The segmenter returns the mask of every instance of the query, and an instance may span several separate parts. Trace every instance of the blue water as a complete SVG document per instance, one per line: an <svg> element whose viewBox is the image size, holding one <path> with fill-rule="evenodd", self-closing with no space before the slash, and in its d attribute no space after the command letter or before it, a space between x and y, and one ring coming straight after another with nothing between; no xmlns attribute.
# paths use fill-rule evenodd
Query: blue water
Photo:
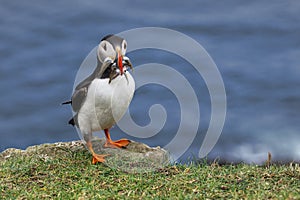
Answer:
<svg viewBox="0 0 300 200"><path fill-rule="evenodd" d="M0 151L13 147L23 149L31 145L52 142L78 140L79 136L73 127L66 124L72 113L69 106L60 106L61 102L68 99L71 95L75 77L81 63L87 55L98 43L103 36L109 33L118 33L129 29L148 26L164 27L179 31L197 40L207 51L217 64L225 84L228 104L226 121L221 137L209 157L223 159L229 161L261 162L267 158L267 151L271 152L275 160L300 160L300 58L300 3L296 1L253 1L242 4L235 0L217 3L206 1L193 2L171 1L151 1L147 2L131 1L72 1L68 0L45 2L31 0L26 2L18 1L2 1L0 9L0 126ZM171 133L177 130L180 113L176 111L179 104L173 94L165 89L156 85L150 85L137 90L129 110L138 125L149 124L148 108L157 101L154 94L161 94L160 98L165 100L163 104L172 117L167 119L166 127L157 135L148 139L132 138L154 146L158 145L163 146L170 141ZM196 154L207 128L210 117L210 105L208 92L200 76L189 71L184 75L190 78L193 88L200 88L202 92L197 94L200 104L202 124L199 129L197 138L185 156ZM152 62L156 62L180 68L180 66L190 66L184 60L168 53L155 50L146 50L139 52L128 54L134 65ZM128 137L115 128L114 138Z"/></svg>

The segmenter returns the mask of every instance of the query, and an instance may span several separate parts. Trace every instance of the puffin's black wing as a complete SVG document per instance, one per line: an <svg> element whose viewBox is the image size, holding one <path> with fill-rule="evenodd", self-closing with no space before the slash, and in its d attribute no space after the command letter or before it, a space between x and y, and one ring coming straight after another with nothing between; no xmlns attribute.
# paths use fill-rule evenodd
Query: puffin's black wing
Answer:
<svg viewBox="0 0 300 200"><path fill-rule="evenodd" d="M93 79L93 74L91 75L77 85L73 94L71 100L66 101L61 104L63 105L68 104L72 104L72 107L75 112L78 112L80 108L81 105L85 99L85 96L86 98L88 88L91 83Z"/></svg>
<svg viewBox="0 0 300 200"><path fill-rule="evenodd" d="M86 98L88 90L88 86L84 87L80 88L82 89L75 90L74 94L73 92L72 101L72 107L74 111L74 112L78 112L80 109L82 105Z"/></svg>
<svg viewBox="0 0 300 200"><path fill-rule="evenodd" d="M88 90L88 88L93 80L96 78L102 78L102 76L111 64L111 62L106 62L102 64L100 68L99 65L98 65L94 72L92 74L77 85L74 92L72 96L72 107L75 112L78 112L86 98Z"/></svg>

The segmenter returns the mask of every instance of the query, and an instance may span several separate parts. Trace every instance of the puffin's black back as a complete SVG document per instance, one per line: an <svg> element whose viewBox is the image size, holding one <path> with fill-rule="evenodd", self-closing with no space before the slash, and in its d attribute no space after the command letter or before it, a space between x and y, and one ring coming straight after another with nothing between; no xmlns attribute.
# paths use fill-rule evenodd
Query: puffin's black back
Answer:
<svg viewBox="0 0 300 200"><path fill-rule="evenodd" d="M106 40L111 37L115 35L112 34L109 34L105 36L100 40L102 41Z"/></svg>

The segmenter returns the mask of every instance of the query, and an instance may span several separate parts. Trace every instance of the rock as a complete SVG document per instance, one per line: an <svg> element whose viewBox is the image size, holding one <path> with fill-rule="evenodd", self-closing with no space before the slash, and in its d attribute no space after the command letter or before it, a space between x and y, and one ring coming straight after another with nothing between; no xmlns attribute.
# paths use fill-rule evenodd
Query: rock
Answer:
<svg viewBox="0 0 300 200"><path fill-rule="evenodd" d="M170 164L170 159L169 155L167 151L159 147L151 148L145 144L133 141L125 149L113 148L104 148L103 145L105 143L105 139L98 139L93 140L93 147L96 153L101 154L110 154L106 158L105 165L111 168L131 173L157 171L155 170L161 169ZM85 147L81 141L74 141L72 142L62 142L50 144L45 144L33 146L29 147L25 150L16 149L12 148L6 150L0 153L0 162L1 162L7 159L12 159L18 156L36 156L44 161L57 159L57 157L69 156L70 153L80 151L87 151Z"/></svg>
<svg viewBox="0 0 300 200"><path fill-rule="evenodd" d="M110 156L106 157L106 161L105 164L110 167L116 169L132 173L137 172L143 172L154 171L162 168L170 164L170 160L169 153L165 150L159 147L152 148L143 143L132 141L125 149L109 148L104 148L103 146L106 140L102 139L97 139L93 141L93 146L96 153L101 154L110 154Z"/></svg>
<svg viewBox="0 0 300 200"><path fill-rule="evenodd" d="M52 160L60 158L65 156L69 156L70 152L76 152L84 150L84 146L81 141L74 141L70 142L66 142L50 143L32 146L29 147L25 150L10 148L0 153L0 162L4 161L7 159L13 159L19 157L37 157L43 160Z"/></svg>

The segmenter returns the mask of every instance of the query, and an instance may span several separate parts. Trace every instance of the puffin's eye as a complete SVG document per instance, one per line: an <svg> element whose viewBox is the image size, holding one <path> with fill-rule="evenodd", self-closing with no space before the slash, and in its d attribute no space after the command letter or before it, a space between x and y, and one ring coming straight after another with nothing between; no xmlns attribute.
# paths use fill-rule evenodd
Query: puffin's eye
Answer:
<svg viewBox="0 0 300 200"><path fill-rule="evenodd" d="M122 43L122 49L121 47L122 53L122 55L125 55L126 53L127 43L124 39Z"/></svg>
<svg viewBox="0 0 300 200"><path fill-rule="evenodd" d="M106 43L104 43L103 48L106 52L107 50L107 48Z"/></svg>

